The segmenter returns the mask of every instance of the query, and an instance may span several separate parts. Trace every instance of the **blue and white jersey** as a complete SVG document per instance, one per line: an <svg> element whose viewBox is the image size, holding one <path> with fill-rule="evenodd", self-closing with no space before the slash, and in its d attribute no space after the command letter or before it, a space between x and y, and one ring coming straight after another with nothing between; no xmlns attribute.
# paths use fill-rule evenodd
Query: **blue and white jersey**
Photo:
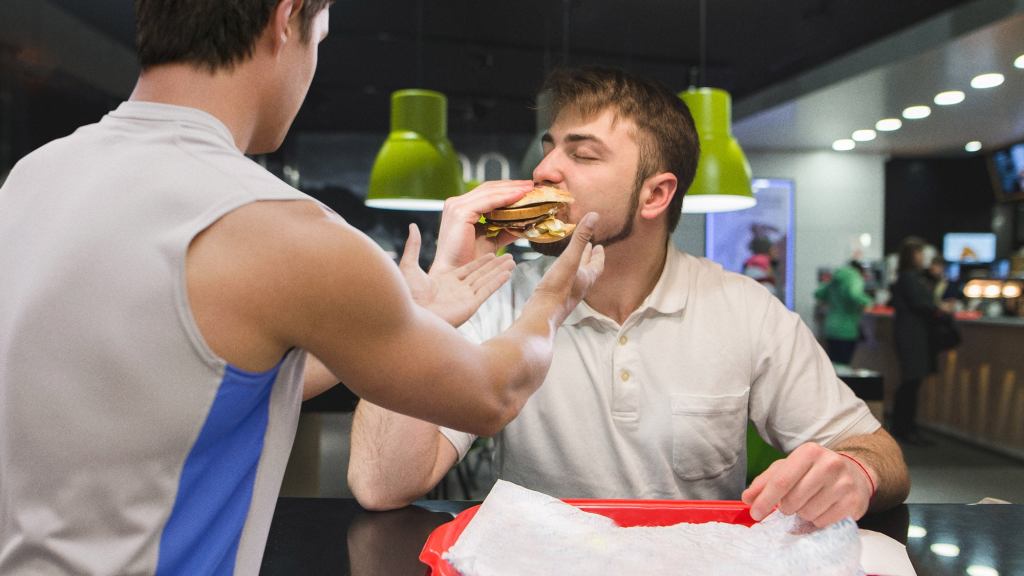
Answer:
<svg viewBox="0 0 1024 576"><path fill-rule="evenodd" d="M186 288L185 257L192 238L229 212L257 200L313 200L290 187L247 158L236 147L224 124L200 110L152 103L126 102L98 122L37 150L16 164L0 192L0 574L257 574L299 414L305 352L293 349L267 373L250 373L227 364L207 347L192 316Z"/></svg>

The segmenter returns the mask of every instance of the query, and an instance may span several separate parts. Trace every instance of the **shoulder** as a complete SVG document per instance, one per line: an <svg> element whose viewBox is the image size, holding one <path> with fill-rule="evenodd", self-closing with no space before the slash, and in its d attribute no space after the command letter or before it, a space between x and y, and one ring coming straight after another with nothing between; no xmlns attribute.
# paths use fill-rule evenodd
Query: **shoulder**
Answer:
<svg viewBox="0 0 1024 576"><path fill-rule="evenodd" d="M720 264L702 257L697 257L683 253L678 253L684 273L692 279L694 289L701 299L716 295L731 299L759 298L771 295L760 282L746 275L725 270Z"/></svg>

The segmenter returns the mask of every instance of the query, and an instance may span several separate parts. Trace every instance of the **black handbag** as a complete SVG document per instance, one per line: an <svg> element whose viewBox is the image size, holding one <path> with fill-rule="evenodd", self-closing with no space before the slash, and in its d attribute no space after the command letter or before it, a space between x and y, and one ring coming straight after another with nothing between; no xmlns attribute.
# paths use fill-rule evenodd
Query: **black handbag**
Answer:
<svg viewBox="0 0 1024 576"><path fill-rule="evenodd" d="M961 342L961 337L960 332L953 319L953 316L948 314L941 314L934 317L931 328L931 336L934 349L938 352L943 352L957 347Z"/></svg>

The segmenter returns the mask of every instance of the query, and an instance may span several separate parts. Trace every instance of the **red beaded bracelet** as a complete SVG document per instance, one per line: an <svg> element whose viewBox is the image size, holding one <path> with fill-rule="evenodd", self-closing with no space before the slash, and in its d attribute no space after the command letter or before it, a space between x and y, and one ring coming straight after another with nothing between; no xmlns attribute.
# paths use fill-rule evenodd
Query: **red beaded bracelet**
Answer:
<svg viewBox="0 0 1024 576"><path fill-rule="evenodd" d="M846 453L842 452L836 452L841 456L847 458L856 464L864 473L868 480L871 487L871 498L873 498L877 491L875 484L870 474L866 468L862 463L852 456Z"/></svg>

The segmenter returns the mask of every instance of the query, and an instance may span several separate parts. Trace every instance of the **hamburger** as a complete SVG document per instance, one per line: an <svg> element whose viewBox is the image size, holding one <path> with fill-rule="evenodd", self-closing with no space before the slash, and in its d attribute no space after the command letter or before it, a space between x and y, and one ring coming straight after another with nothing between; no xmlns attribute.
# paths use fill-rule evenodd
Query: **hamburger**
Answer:
<svg viewBox="0 0 1024 576"><path fill-rule="evenodd" d="M503 230L534 243L549 243L558 241L570 236L576 225L563 222L555 216L575 199L563 190L550 186L539 186L526 194L523 198L508 206L494 210L484 215L488 236L496 236Z"/></svg>

